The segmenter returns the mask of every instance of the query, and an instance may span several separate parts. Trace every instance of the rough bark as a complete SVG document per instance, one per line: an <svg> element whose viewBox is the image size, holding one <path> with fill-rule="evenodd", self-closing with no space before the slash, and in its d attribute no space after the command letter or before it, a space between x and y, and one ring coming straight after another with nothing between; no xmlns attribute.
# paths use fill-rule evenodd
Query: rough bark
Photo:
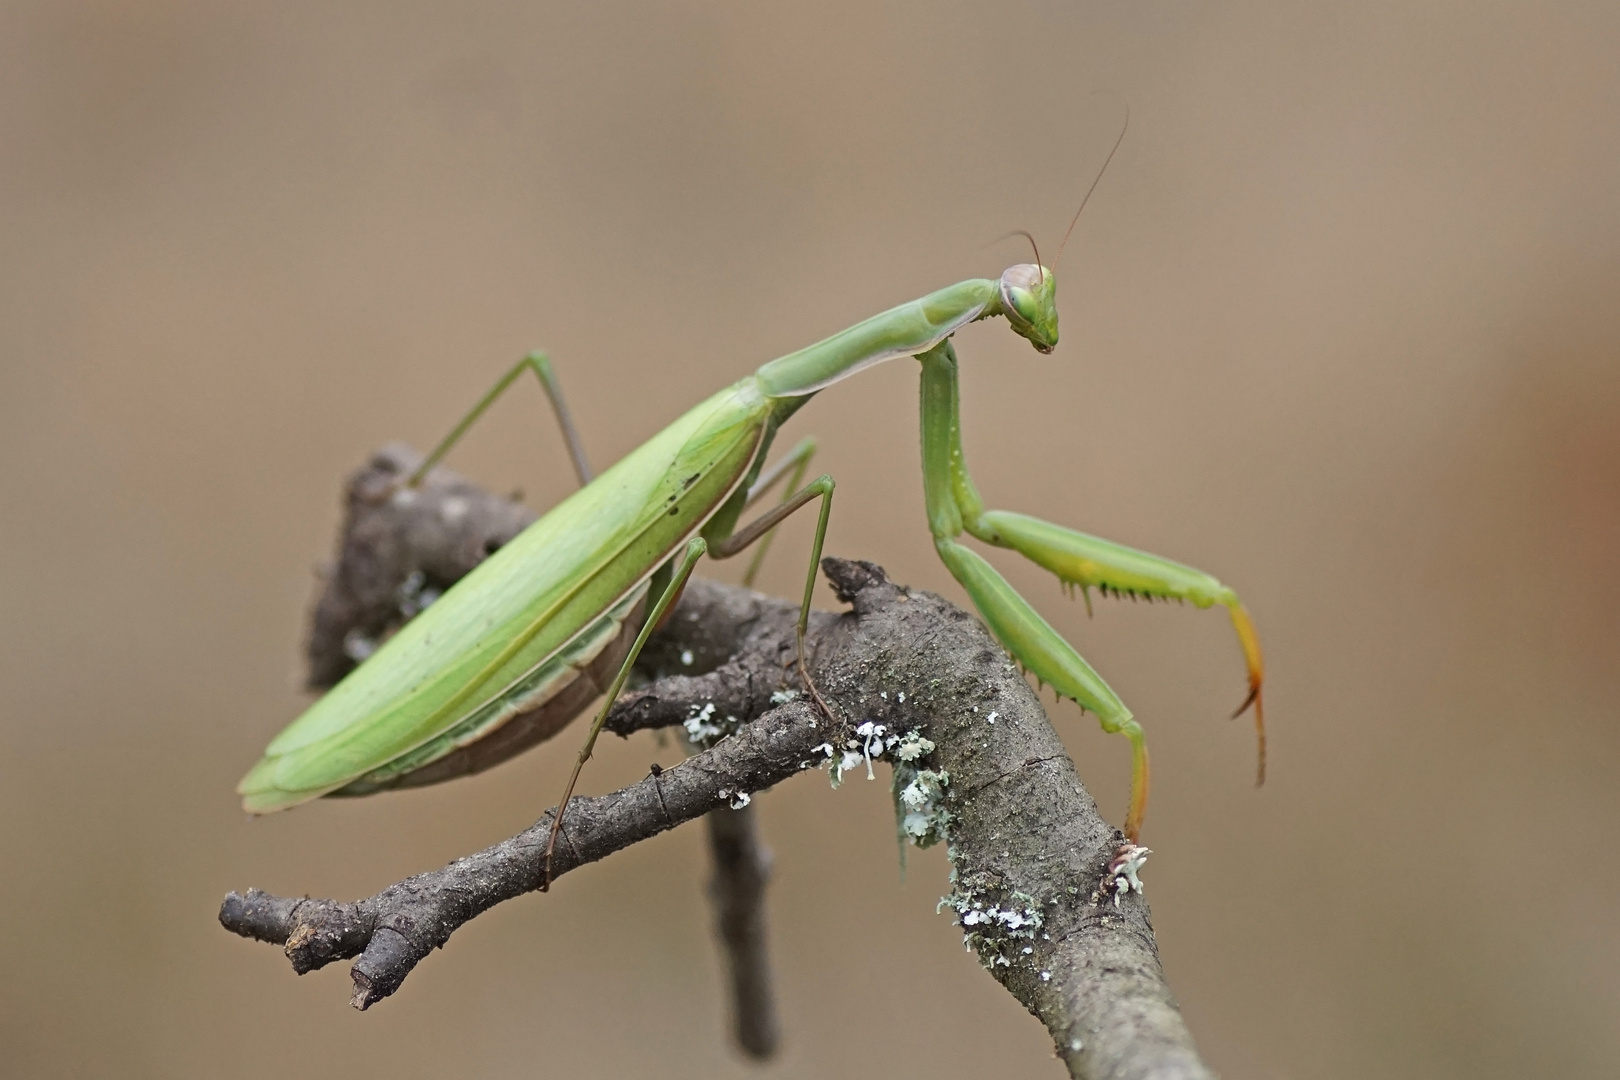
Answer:
<svg viewBox="0 0 1620 1080"><path fill-rule="evenodd" d="M422 461L422 456L404 444L393 443L382 448L347 484L344 524L335 560L323 573L324 584L313 612L307 647L306 683L311 689L324 690L336 684L360 659L414 615L428 598L442 592L532 522L536 515L514 499L491 495L448 469L434 468L408 499L386 498Z"/></svg>

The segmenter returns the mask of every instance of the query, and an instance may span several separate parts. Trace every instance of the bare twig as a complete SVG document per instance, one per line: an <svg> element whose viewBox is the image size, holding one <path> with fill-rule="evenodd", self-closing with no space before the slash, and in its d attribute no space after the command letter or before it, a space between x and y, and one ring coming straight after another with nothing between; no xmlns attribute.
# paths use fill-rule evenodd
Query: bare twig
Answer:
<svg viewBox="0 0 1620 1080"><path fill-rule="evenodd" d="M769 964L763 897L769 876L771 857L760 838L753 806L712 810L705 818L714 871L708 891L715 906L716 931L727 959L732 1002L734 1039L751 1056L762 1060L775 1054L780 1036Z"/></svg>
<svg viewBox="0 0 1620 1080"><path fill-rule="evenodd" d="M337 960L358 957L352 969L354 1006L363 1010L395 992L416 964L464 923L503 901L539 888L551 818L549 814L513 838L431 872L411 877L368 899L352 903L278 897L256 890L227 896L220 913L221 922L235 933L283 946L295 970L301 974ZM759 791L803 769L815 744L828 736L827 725L808 706L796 702L771 711L712 750L611 795L573 800L553 862L553 878L730 802L739 784Z"/></svg>

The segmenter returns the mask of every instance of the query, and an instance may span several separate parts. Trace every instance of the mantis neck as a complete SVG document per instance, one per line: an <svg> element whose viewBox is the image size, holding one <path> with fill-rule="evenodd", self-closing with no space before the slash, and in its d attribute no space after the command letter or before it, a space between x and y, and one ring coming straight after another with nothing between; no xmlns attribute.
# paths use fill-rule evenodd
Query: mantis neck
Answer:
<svg viewBox="0 0 1620 1080"><path fill-rule="evenodd" d="M970 322L1002 313L998 281L989 279L970 279L937 291L870 318L813 345L767 363L755 372L761 390L771 398L796 397L812 394L859 371L886 360L925 352Z"/></svg>

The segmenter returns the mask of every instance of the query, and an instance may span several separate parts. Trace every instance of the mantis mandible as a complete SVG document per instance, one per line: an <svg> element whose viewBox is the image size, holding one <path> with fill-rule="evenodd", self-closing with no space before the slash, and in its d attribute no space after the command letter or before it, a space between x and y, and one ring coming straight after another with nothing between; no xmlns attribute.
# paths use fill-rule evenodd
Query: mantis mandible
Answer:
<svg viewBox="0 0 1620 1080"><path fill-rule="evenodd" d="M983 557L960 542L963 534L1018 553L1055 574L1066 589L1122 595L1227 608L1248 668L1249 695L1234 717L1253 705L1258 739L1258 781L1264 782L1263 664L1257 634L1235 592L1201 570L1021 514L986 507L965 465L959 422L958 360L950 337L971 322L999 317L1043 355L1059 342L1054 271L1034 263L1013 265L997 279L968 279L876 315L809 347L778 358L698 404L593 480L543 354L530 355L497 384L393 495L400 499L525 368L538 374L556 409L584 485L492 555L403 628L275 738L237 788L249 813L268 813L328 795L354 795L439 781L485 769L556 733L600 695L605 695L554 816L553 844L581 769L642 647L704 555L725 559L762 540L789 514L819 499L820 509L797 627L799 677L825 711L804 663L804 636L835 484L826 474L795 491L815 446L808 439L766 473L762 471L777 429L821 390L879 362L910 355L920 363L923 480L928 523L939 556L1011 656L1042 683L1096 715L1105 732L1124 734L1132 748L1131 798L1123 832L1134 843L1139 836L1150 784L1143 729L1108 684ZM786 498L745 527L737 527L744 509L790 471L794 474Z"/></svg>

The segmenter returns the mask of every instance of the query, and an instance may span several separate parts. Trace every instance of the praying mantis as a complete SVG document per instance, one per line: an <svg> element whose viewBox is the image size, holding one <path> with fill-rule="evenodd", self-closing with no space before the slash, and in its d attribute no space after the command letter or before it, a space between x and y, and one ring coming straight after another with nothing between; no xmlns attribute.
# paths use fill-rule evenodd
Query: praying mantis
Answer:
<svg viewBox="0 0 1620 1080"><path fill-rule="evenodd" d="M1037 260L1011 266L997 279L968 279L866 319L818 343L775 359L696 405L599 476L591 478L546 356L534 353L508 372L390 497L407 499L428 470L524 370L533 370L553 400L583 485L469 573L276 736L237 788L249 813L266 814L327 795L359 795L477 772L557 733L599 696L603 698L553 818L553 844L578 777L639 653L703 557L729 558L768 536L785 517L819 500L809 571L797 622L799 679L820 709L826 710L804 664L804 639L835 483L827 474L799 488L815 444L807 439L766 472L766 458L779 427L821 390L880 362L910 355L920 364L922 472L927 518L937 553L1008 654L1041 682L1095 715L1104 731L1125 735L1132 750L1131 796L1123 833L1136 843L1148 800L1149 764L1143 729L1120 698L1076 650L979 554L961 542L964 535L1017 553L1055 574L1066 589L1109 594L1226 607L1246 662L1249 694L1234 716L1253 706L1258 740L1258 783L1264 780L1263 659L1253 623L1234 591L1201 570L1022 514L987 508L965 464L959 417L958 361L951 336L972 322L999 317L1043 355L1058 343L1055 274ZM744 510L791 472L789 492L776 506L739 528Z"/></svg>

